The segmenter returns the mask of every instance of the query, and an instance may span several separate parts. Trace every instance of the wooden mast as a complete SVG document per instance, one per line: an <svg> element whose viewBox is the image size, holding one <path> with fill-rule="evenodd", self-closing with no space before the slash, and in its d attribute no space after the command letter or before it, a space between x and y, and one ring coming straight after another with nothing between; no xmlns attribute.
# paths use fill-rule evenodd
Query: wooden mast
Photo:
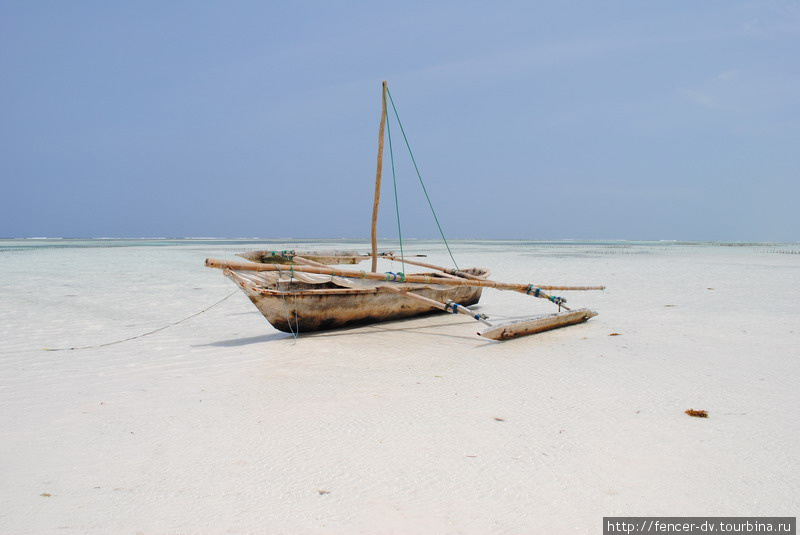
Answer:
<svg viewBox="0 0 800 535"><path fill-rule="evenodd" d="M382 83L382 110L379 128L378 151L374 201L372 217L371 233L372 247L372 256L371 271L376 273L377 267L378 252L377 241L377 221L380 198L382 167L384 140L384 133L387 111L386 101L387 83L384 79Z"/></svg>

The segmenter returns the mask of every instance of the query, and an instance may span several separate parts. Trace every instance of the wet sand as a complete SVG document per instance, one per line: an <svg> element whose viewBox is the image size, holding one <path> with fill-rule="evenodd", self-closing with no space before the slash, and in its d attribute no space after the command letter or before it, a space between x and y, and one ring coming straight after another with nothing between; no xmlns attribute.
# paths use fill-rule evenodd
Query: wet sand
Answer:
<svg viewBox="0 0 800 535"><path fill-rule="evenodd" d="M797 515L800 492L798 464L800 347L800 255L772 254L759 247L534 245L512 242L460 242L454 247L460 264L490 267L496 280L545 284L606 284L607 292L564 293L572 306L596 309L601 315L581 325L498 344L474 335L479 325L468 318L441 315L293 338L272 328L240 292L192 319L151 335L118 344L73 351L42 351L46 348L97 346L157 329L200 311L236 290L220 272L202 267L205 256L232 257L230 245L48 249L0 253L0 532L20 534L315 533L599 533L603 516L640 515L688 516ZM485 290L480 310L496 319L552 312L553 305L518 294ZM431 244L420 242L409 251L427 253L432 264L448 262ZM708 410L708 419L687 417L688 408Z"/></svg>

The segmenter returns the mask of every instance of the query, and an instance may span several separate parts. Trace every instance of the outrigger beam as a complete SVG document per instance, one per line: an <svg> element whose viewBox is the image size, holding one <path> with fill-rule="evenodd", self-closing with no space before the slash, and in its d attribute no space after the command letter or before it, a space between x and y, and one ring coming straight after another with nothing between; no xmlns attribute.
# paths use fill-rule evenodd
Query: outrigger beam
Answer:
<svg viewBox="0 0 800 535"><path fill-rule="evenodd" d="M451 302L443 303L414 293L407 290L403 290L382 284L379 289L424 302L438 309L455 314L460 313L469 316L474 319L481 322L490 327L494 326L486 320L487 316L483 314L477 313L464 306Z"/></svg>
<svg viewBox="0 0 800 535"><path fill-rule="evenodd" d="M473 280L469 279L434 277L430 275L404 274L386 274L370 272L334 269L329 267L305 266L293 266L295 271L329 275L359 279L384 280L391 282L400 282L457 286L470 286L494 288L500 290L509 290L527 293L532 289L538 288L542 290L605 290L605 286L551 286L500 282L486 279ZM286 271L286 267L275 264L264 264L249 262L230 261L211 258L207 258L205 262L206 267L247 271ZM549 295L541 291L537 297L549 299Z"/></svg>

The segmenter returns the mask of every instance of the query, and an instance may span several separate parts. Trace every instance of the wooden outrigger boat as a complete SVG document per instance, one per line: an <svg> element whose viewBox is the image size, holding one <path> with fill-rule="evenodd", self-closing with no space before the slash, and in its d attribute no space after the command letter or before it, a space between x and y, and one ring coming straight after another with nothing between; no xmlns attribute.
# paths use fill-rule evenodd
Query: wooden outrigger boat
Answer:
<svg viewBox="0 0 800 535"><path fill-rule="evenodd" d="M376 183L372 219L372 254L360 254L354 251L256 251L240 254L246 261L205 260L206 266L220 269L239 286L263 315L276 329L294 334L412 317L441 310L450 313L467 315L490 327L478 334L491 339L502 340L583 322L598 314L588 309L570 310L565 306L566 299L546 293L552 290L592 290L605 288L601 286L542 286L530 284L503 283L489 279L489 270L485 268L452 269L425 263L392 253L379 253L377 249L377 217L380 198L384 131L386 122L388 89L385 80L383 86ZM515 291L548 300L559 306L559 313L536 317L503 325L493 325L487 321L487 317L468 308L478 302L484 287ZM377 272L378 259L397 261L434 270L427 273ZM357 263L371 259L371 271L352 271L331 266Z"/></svg>
<svg viewBox="0 0 800 535"><path fill-rule="evenodd" d="M299 271L303 265L298 261L292 268L284 263L282 270L265 272L249 271L250 265L236 266L229 262L221 263L219 267L225 267L224 273L236 283L265 317L276 329L286 332L307 332L401 319L436 311L428 302L411 298L405 298L385 289L383 285L386 281L376 283L370 280L315 274ZM461 286L449 287L437 283L441 276L429 272L430 284L409 283L397 284L398 291L408 291L424 298L443 303L450 301L461 306L473 305L479 301L482 289L478 287ZM483 278L489 274L488 270L473 268L465 272ZM209 261L208 266L218 267ZM292 260L303 258L295 255Z"/></svg>

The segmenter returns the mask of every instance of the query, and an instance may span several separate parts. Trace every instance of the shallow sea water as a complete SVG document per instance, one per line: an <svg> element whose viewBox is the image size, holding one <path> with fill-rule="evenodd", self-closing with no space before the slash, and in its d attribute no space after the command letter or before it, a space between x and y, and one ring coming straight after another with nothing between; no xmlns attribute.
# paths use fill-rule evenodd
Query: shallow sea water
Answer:
<svg viewBox="0 0 800 535"><path fill-rule="evenodd" d="M446 314L294 337L274 330L226 277L202 264L206 257L228 258L251 249L368 249L367 241L256 240L1 240L0 255L0 533L370 533L381 532L496 533L597 533L604 515L795 515L800 491L797 459L800 352L800 244L460 241L450 243L459 267L490 267L496 280L540 284L606 284L606 292L564 292L571 306L596 308L601 314L585 324L498 344L477 337L475 321ZM519 294L485 289L479 310L496 320L552 312L553 305ZM452 264L440 243L412 240L404 244L407 254L426 254L431 264ZM151 335L108 346L104 345L174 324L231 295L209 311ZM707 409L712 417L705 421L685 416L686 408ZM384 264L387 271L404 269L396 262ZM88 346L75 352L42 350ZM384 242L380 248L399 251L396 243Z"/></svg>

